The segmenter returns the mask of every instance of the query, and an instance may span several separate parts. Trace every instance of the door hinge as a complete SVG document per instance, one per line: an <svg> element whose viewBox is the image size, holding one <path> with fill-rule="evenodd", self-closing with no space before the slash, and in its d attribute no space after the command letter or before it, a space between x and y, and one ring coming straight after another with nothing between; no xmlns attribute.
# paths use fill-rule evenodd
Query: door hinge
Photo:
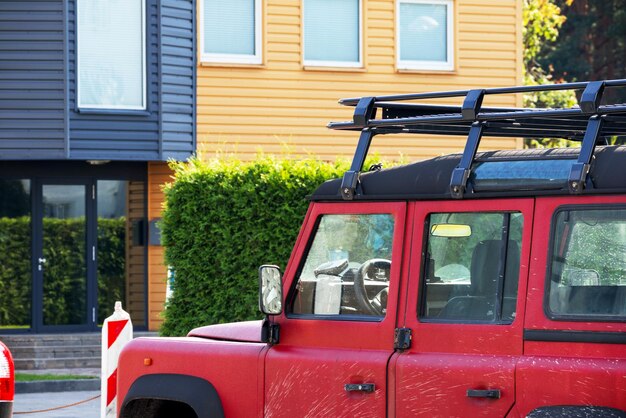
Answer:
<svg viewBox="0 0 626 418"><path fill-rule="evenodd" d="M96 198L96 186L94 185L92 185L92 200L95 200Z"/></svg>
<svg viewBox="0 0 626 418"><path fill-rule="evenodd" d="M94 246L92 246L92 261L94 261L95 263L96 257L96 247Z"/></svg>
<svg viewBox="0 0 626 418"><path fill-rule="evenodd" d="M405 350L411 347L412 336L410 328L396 328L394 336L394 349L399 350Z"/></svg>
<svg viewBox="0 0 626 418"><path fill-rule="evenodd" d="M263 320L261 334L261 341L268 344L273 345L278 344L280 335L280 328L279 324L271 323L267 318Z"/></svg>
<svg viewBox="0 0 626 418"><path fill-rule="evenodd" d="M96 309L94 306L92 309L92 320L95 324L96 320Z"/></svg>

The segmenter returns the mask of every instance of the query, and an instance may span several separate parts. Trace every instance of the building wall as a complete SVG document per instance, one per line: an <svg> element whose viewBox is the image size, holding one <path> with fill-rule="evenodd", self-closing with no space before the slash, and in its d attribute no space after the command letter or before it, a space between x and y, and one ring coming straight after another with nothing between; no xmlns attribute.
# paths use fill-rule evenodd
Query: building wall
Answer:
<svg viewBox="0 0 626 418"><path fill-rule="evenodd" d="M395 29L395 0L363 0L364 69L308 68L302 66L301 0L265 0L263 10L263 33L264 45L262 65L219 65L200 62L198 72L198 107L197 111L198 149L206 158L218 151L233 153L244 159L251 159L260 151L276 154L288 152L299 155L310 154L326 159L353 155L358 135L353 132L339 132L326 129L327 122L351 119L353 109L337 105L338 98L444 90L519 85L522 81L521 1L512 0L493 1L485 0L454 0L455 71L400 71L396 70ZM371 151L393 160L401 156L411 159L419 159L462 150L466 138L407 139L400 136L388 136L374 140ZM486 99L484 105L521 106L521 97L510 95ZM522 145L517 139L488 139L483 141L484 148L514 148Z"/></svg>
<svg viewBox="0 0 626 418"><path fill-rule="evenodd" d="M126 252L126 305L125 309L131 316L131 318L142 318L142 320L135 319L133 323L134 327L144 327L148 324L145 318L144 311L147 299L145 281L146 270L145 265L145 247L146 243L142 241L142 237L136 237L135 233L142 233L141 229L137 230L134 226L139 222L145 220L145 206L146 186L144 181L130 181L128 184L127 196L126 196L128 212L126 219Z"/></svg>
<svg viewBox="0 0 626 418"><path fill-rule="evenodd" d="M339 156L352 157L356 146L358 133L330 131L325 127L330 120L350 120L353 108L343 108L336 103L338 98L428 91L518 85L522 83L521 1L455 0L455 70L446 72L397 71L395 64L395 0L364 0L364 68L353 70L330 68L306 68L302 66L301 0L265 0L263 11L263 63L259 65L220 65L198 62L197 83L197 149L205 159L219 153L234 154L243 159L252 159L261 151L275 154L312 155L331 160ZM438 137L434 140L389 136L374 141L371 151L388 158L422 159L464 149L465 138ZM162 322L161 314L165 300L165 284L167 272L163 262L163 247L149 246L149 329L156 330ZM163 201L162 184L171 181L172 173L164 163L150 163L148 177L149 219L160 218ZM483 139L482 148L514 148L522 146L518 139ZM521 106L521 96L498 96L497 101L485 100L485 105Z"/></svg>
<svg viewBox="0 0 626 418"><path fill-rule="evenodd" d="M184 160L195 151L195 79L194 75L196 63L195 56L195 2L191 0L161 0L161 22L159 58L162 87L160 92L161 118L160 135L162 139L161 160L173 159Z"/></svg>
<svg viewBox="0 0 626 418"><path fill-rule="evenodd" d="M148 248L148 324L149 330L157 330L163 321L162 314L165 302L166 290L167 269L164 263L164 247L156 245L150 245ZM149 221L158 220L161 216L164 200L164 196L162 190L164 184L172 181L172 172L166 163L153 162L148 164L148 179L147 183L148 191L148 217Z"/></svg>
<svg viewBox="0 0 626 418"><path fill-rule="evenodd" d="M67 157L66 138L67 134L65 104L66 88L64 71L65 67L65 35L64 28L65 4L63 0L51 0L42 2L20 1L0 1L0 159L55 159Z"/></svg>
<svg viewBox="0 0 626 418"><path fill-rule="evenodd" d="M195 151L195 108L194 104L195 84L195 0L145 0L147 107L145 111L79 110L76 103L77 84L76 61L77 36L76 25L76 0L46 0L36 1L0 0L0 160L37 160L70 159L78 160L165 161L170 158L184 160Z"/></svg>

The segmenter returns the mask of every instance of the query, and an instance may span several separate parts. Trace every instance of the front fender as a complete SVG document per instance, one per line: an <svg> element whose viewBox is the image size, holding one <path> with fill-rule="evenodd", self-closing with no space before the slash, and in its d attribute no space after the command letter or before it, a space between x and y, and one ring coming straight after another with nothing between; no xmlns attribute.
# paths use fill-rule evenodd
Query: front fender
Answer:
<svg viewBox="0 0 626 418"><path fill-rule="evenodd" d="M189 406L179 405L181 409L196 408L184 397L188 390L188 384L194 388L194 393L214 393L219 394L219 400L224 416L255 416L257 412L263 408L264 358L267 348L267 344L229 341L219 341L198 337L166 338L145 337L132 340L123 349L119 359L117 380L118 412L122 403L136 410L143 404L147 409L168 410L178 401ZM163 401L126 401L131 396L148 396L147 387L158 397L145 399L160 399ZM142 384L142 393L131 393L131 388L139 382L150 382ZM187 414L168 414L161 412L162 416L175 416L182 418ZM136 417L151 417L158 414L142 413ZM171 376L187 377L187 380L177 380ZM178 400L172 399L174 392L178 396Z"/></svg>

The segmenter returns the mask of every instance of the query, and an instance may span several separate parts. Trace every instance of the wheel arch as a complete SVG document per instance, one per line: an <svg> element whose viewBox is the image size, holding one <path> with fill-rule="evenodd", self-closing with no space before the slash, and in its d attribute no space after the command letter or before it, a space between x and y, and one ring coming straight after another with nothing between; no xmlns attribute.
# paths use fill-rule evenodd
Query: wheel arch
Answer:
<svg viewBox="0 0 626 418"><path fill-rule="evenodd" d="M151 374L141 376L133 382L123 401L120 411L120 418L130 418L134 403L153 400L163 403L183 403L192 409L198 418L223 418L224 414L222 404L215 387L207 380L194 376L175 374Z"/></svg>

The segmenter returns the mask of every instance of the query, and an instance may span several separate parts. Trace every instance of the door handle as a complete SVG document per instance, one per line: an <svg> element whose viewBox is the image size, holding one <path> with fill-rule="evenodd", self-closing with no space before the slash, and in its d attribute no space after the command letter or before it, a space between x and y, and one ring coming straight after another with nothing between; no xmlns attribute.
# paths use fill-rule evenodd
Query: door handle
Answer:
<svg viewBox="0 0 626 418"><path fill-rule="evenodd" d="M501 395L501 393L499 389L488 389L484 390L468 389L466 395L467 393L467 397L472 398L483 398L496 399L500 399Z"/></svg>
<svg viewBox="0 0 626 418"><path fill-rule="evenodd" d="M345 384L344 388L346 392L360 392L371 393L375 391L375 384L373 383L363 383L361 384Z"/></svg>
<svg viewBox="0 0 626 418"><path fill-rule="evenodd" d="M38 258L38 271L42 271L42 265L46 263L47 260L44 258Z"/></svg>

